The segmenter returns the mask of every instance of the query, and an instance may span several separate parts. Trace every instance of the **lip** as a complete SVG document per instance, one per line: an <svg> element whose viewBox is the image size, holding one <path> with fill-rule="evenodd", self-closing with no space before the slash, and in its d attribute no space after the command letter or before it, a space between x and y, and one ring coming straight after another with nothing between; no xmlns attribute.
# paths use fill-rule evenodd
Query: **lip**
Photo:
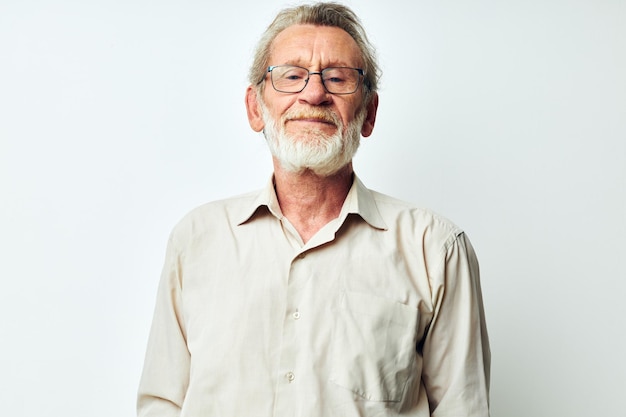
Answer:
<svg viewBox="0 0 626 417"><path fill-rule="evenodd" d="M334 126L336 125L331 121L325 119L315 118L296 118L292 119L289 119L290 122L302 122L307 123L322 124Z"/></svg>

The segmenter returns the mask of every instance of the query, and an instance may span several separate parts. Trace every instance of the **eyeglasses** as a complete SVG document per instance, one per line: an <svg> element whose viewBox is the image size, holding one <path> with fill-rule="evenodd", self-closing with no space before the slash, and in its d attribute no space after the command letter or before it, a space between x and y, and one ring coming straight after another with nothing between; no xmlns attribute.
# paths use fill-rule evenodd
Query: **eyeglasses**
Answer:
<svg viewBox="0 0 626 417"><path fill-rule="evenodd" d="M364 71L358 68L342 67L332 67L326 68L318 72L312 72L305 68L292 65L280 65L276 66L269 66L267 70L270 74L272 85L275 90L284 93L298 93L304 90L309 80L311 75L320 75L322 83L328 93L340 95L345 94L351 94L356 92L364 76Z"/></svg>

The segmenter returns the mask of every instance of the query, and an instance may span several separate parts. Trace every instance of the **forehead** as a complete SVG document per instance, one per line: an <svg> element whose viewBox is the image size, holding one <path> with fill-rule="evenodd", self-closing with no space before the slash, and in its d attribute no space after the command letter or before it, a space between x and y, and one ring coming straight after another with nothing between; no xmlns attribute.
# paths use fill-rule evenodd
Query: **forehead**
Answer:
<svg viewBox="0 0 626 417"><path fill-rule="evenodd" d="M344 30L336 27L305 25L293 25L279 33L272 43L269 59L272 66L286 63L301 65L307 67L336 65L358 67L362 66L361 52L354 39Z"/></svg>

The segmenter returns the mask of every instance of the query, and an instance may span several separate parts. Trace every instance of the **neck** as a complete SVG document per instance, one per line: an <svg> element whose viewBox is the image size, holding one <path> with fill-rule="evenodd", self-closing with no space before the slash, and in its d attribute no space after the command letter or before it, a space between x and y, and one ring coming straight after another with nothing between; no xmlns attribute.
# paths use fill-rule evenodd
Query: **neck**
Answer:
<svg viewBox="0 0 626 417"><path fill-rule="evenodd" d="M332 176L322 177L308 170L301 173L294 173L283 170L278 162L274 160L274 177L277 197L282 213L296 229L305 243L316 233L329 222L338 217L342 207L353 181L353 170L351 162Z"/></svg>

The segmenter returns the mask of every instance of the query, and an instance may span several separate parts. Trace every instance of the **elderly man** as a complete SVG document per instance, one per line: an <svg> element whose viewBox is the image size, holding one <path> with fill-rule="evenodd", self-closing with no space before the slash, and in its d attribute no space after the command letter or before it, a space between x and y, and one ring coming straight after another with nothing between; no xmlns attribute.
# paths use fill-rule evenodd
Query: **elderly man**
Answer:
<svg viewBox="0 0 626 417"><path fill-rule="evenodd" d="M333 3L322 3L283 10L262 36L251 71L245 99L250 126L264 134L273 157L274 173L265 190L205 205L193 210L174 228L169 241L138 397L138 416L232 417L487 416L490 356L475 254L465 234L452 223L432 213L367 189L353 173L352 160L361 136L371 135L376 119L378 70L373 50L356 16L349 8Z"/></svg>

